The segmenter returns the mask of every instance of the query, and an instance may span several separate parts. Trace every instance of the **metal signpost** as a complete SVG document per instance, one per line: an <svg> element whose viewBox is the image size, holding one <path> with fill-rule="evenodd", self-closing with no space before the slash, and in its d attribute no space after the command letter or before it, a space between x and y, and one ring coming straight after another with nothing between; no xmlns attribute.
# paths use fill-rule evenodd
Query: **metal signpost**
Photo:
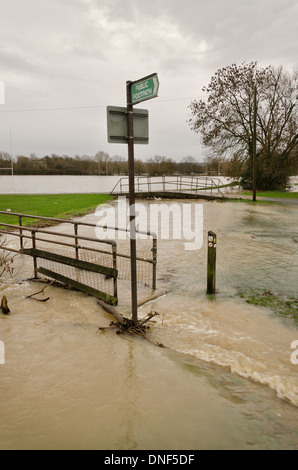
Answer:
<svg viewBox="0 0 298 470"><path fill-rule="evenodd" d="M133 82L127 80L126 87L126 93L127 105L126 109L127 123L127 134L124 138L117 140L117 135L114 140L109 136L109 142L115 142L123 143L123 141L128 143L128 160L129 182L129 195L130 217L130 244L131 266L131 292L132 314L132 322L136 325L138 321L137 290L137 277L136 254L136 238L135 215L135 195L134 172L134 143L148 143L148 130L146 135L138 135L135 139L134 131L135 117L138 113L134 111L132 106L143 101L157 97L159 88L159 82L157 74L155 73ZM139 119L142 115L146 114L146 110L139 110ZM108 133L110 136L109 129L109 119L108 122ZM108 109L108 116L112 111ZM140 134L145 133L142 130ZM123 112L122 108L119 112Z"/></svg>

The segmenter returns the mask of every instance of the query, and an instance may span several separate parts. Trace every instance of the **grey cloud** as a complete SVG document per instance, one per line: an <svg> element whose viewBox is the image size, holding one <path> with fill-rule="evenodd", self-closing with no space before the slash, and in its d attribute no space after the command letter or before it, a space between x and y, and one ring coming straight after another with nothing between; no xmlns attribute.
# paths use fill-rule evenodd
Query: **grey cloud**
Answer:
<svg viewBox="0 0 298 470"><path fill-rule="evenodd" d="M257 60L266 65L284 64L288 68L297 62L297 43L296 22L298 5L296 0L194 0L81 0L13 0L1 0L0 28L1 32L0 61L0 79L5 82L8 100L7 106L19 108L53 108L95 105L103 106L99 111L44 112L41 119L30 113L21 115L0 113L0 140L5 141L11 127L15 137L14 142L15 152L22 153L51 153L54 139L56 152L75 154L92 154L99 150L126 155L126 147L107 144L104 106L108 105L124 106L125 98L125 84L128 79L134 80L154 72L159 73L160 85L159 97L145 104L150 113L150 146L139 146L136 151L137 157L161 154L179 159L188 154L198 158L202 155L198 136L191 132L186 124L188 101L182 98L200 95L202 86L207 84L215 71L220 67L245 61ZM26 132L23 124L25 116ZM63 125L63 132L58 131Z"/></svg>
<svg viewBox="0 0 298 470"><path fill-rule="evenodd" d="M6 50L0 50L0 61L2 70L5 69L12 71L20 72L25 73L35 73L38 69L38 65L33 63L31 60L26 57L20 52L14 50L10 51Z"/></svg>

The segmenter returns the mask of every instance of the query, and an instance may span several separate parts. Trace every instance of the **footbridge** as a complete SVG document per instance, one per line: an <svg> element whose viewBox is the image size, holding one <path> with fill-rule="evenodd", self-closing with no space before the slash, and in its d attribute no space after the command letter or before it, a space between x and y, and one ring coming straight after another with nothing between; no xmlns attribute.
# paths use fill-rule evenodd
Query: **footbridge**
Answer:
<svg viewBox="0 0 298 470"><path fill-rule="evenodd" d="M201 176L192 175L188 176L175 175L169 176L162 175L164 176L135 176L135 191L136 197L158 197L181 198L191 198L222 199L228 196L229 192L229 187L227 187L219 177ZM115 186L111 192L114 195L127 195L129 192L129 177L122 177Z"/></svg>

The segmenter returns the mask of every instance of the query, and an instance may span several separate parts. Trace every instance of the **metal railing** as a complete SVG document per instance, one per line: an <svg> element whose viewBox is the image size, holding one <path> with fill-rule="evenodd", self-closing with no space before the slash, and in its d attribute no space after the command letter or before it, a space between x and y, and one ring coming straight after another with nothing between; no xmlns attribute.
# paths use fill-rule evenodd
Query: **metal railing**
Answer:
<svg viewBox="0 0 298 470"><path fill-rule="evenodd" d="M0 247L7 251L28 255L33 258L34 278L38 280L39 274L43 275L64 283L102 299L109 303L117 304L117 246L115 242L111 240L99 240L95 238L79 235L56 232L41 228L25 227L22 225L15 225L1 222L0 227L0 233L7 233L8 228L10 231L10 235L20 238L20 249L15 249L8 245ZM85 250L89 253L98 254L104 254L112 257L112 267L103 266L100 264L92 262L84 255L80 260L79 250ZM108 282L102 289L100 276L107 276L113 281L113 292L107 292ZM67 256L56 253L49 247L53 245L60 247L73 249L73 253L67 253ZM103 244L110 247L112 251L89 246L85 246L86 242L95 242L97 246ZM24 248L24 242L30 239L29 248ZM91 276L86 276L86 273L93 273L91 283L90 280ZM54 263L54 268L48 269L48 265ZM81 274L76 273L79 269ZM89 278L89 282L85 279ZM84 246L80 243L83 242Z"/></svg>
<svg viewBox="0 0 298 470"><path fill-rule="evenodd" d="M228 188L224 185L220 179L208 176L197 176L193 175L189 176L183 176L179 175L167 176L161 175L163 176L135 176L135 192L140 193L144 192L148 193L155 192L171 192L190 193L196 195L202 194L203 191L207 195L214 196L215 192L219 196L224 197L224 192L228 192ZM111 194L127 194L129 191L129 184L128 177L121 177L111 192Z"/></svg>
<svg viewBox="0 0 298 470"><path fill-rule="evenodd" d="M99 227L112 230L129 232L129 230L110 226L72 220L52 218L13 212L0 211L1 215L18 218L18 225L0 222L0 234L9 234L20 238L20 246L18 250L11 247L2 246L2 249L18 253L31 254L34 261L34 273L36 277L38 270L36 260L38 257L35 250L38 250L40 243L54 245L61 247L71 248L71 253L77 261L86 259L86 256L81 254L87 252L102 254L106 258L110 256L112 260L111 265L111 269L118 270L118 259L130 260L129 254L119 252L115 240L100 239L79 234L80 227L87 227L95 229ZM152 239L152 246L150 250L150 257L137 256L137 262L150 264L152 267L151 279L150 283L153 290L156 289L157 248L157 235L152 232L141 232ZM32 219L32 221L42 222L47 225L60 224L68 224L73 227L73 233L69 233L54 231L47 228L40 228L32 226L24 226L23 219ZM31 240L31 253L24 248L26 240ZM117 275L114 279L114 297L117 292ZM111 251L104 248L104 245L109 246ZM81 263L77 263L78 268Z"/></svg>

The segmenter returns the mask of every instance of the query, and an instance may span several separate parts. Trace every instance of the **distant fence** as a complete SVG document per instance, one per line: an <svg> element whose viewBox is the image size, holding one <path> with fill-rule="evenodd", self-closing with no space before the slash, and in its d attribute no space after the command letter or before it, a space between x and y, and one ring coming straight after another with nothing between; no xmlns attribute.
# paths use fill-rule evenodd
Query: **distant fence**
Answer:
<svg viewBox="0 0 298 470"><path fill-rule="evenodd" d="M91 223L57 219L24 214L0 211L0 214L18 218L18 224L0 223L0 233L18 237L20 241L19 250L6 244L0 248L33 257L34 277L37 278L41 275L63 283L101 299L110 304L116 305L118 301L118 294L117 283L118 279L130 279L130 252L119 252L115 240L102 240L79 233L80 228L94 229L99 226ZM137 255L138 271L138 282L155 290L156 286L157 240L156 235L148 232L147 234L151 242L145 246L140 247ZM23 225L24 218L31 219L48 225L53 224L66 224L73 227L72 232L48 230L50 228L37 228Z"/></svg>
<svg viewBox="0 0 298 470"><path fill-rule="evenodd" d="M223 183L220 178L218 178L207 176L198 176L192 175L188 176L175 175L171 176L135 176L135 192L138 193L185 193L196 195L205 194L203 195L224 197L225 193L229 192L228 188ZM129 182L128 177L122 177L115 186L111 192L111 194L127 194L129 191Z"/></svg>

